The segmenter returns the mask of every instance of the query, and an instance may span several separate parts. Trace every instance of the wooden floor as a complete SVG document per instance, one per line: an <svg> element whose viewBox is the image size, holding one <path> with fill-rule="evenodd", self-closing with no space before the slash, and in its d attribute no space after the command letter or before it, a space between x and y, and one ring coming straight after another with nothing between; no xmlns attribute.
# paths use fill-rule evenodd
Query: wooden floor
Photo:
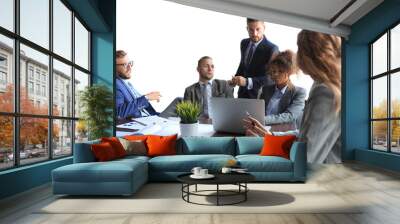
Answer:
<svg viewBox="0 0 400 224"><path fill-rule="evenodd" d="M149 214L39 214L33 213L36 209L54 200L55 196L52 196L50 186L43 186L33 190L5 200L0 202L0 223L5 223L9 224L14 223L40 224L60 223L82 223L87 224L91 223L120 224L127 224L131 223L144 224L168 224L192 223L195 224L217 224L224 223L233 224L244 223L249 224L258 223L302 223L306 224L321 223L338 223L342 224L351 223L359 223L400 224L400 174L390 172L380 169L371 167L357 163L345 163L347 164L315 166L311 168L308 181L310 183L316 183L335 193L346 201L362 201L368 205L362 209L362 213L352 214Z"/></svg>

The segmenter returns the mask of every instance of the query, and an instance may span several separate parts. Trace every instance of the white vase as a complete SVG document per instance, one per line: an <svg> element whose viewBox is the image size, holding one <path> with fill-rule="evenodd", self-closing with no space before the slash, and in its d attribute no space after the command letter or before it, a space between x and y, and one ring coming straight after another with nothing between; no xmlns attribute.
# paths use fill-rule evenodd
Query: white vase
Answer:
<svg viewBox="0 0 400 224"><path fill-rule="evenodd" d="M196 123L188 124L180 123L180 131L181 137L185 137L196 136L198 135L198 122Z"/></svg>

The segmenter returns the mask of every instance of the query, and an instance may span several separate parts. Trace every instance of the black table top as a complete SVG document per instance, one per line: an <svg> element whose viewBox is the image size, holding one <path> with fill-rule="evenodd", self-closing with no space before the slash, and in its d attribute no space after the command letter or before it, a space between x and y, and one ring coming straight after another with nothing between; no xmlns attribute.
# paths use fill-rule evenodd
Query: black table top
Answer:
<svg viewBox="0 0 400 224"><path fill-rule="evenodd" d="M189 176L193 173L188 173L186 174L178 175L177 180L183 183L190 184L227 184L246 183L251 182L255 180L254 176L248 173L229 173L225 174L221 173L214 173L212 174L216 177L209 179L194 179Z"/></svg>

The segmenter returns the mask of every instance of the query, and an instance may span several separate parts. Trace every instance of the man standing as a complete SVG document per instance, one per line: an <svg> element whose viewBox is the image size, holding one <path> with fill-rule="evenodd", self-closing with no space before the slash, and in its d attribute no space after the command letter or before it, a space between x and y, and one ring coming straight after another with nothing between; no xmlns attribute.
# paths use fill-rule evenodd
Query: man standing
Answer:
<svg viewBox="0 0 400 224"><path fill-rule="evenodd" d="M210 118L210 110L211 112L210 103L210 97L218 97L233 98L233 88L229 85L227 81L223 80L213 79L214 75L214 66L212 58L208 56L204 56L198 60L197 70L199 74L199 81L193 84L185 89L184 98L185 101L190 101L199 103L202 109L201 117L206 119Z"/></svg>
<svg viewBox="0 0 400 224"><path fill-rule="evenodd" d="M138 92L129 81L131 77L133 62L128 59L127 53L119 49L116 53L116 67L117 74L116 83L116 107L117 115L119 119L125 119L135 117L135 118L144 116L159 115L157 113L149 102L150 101L159 101L161 94L157 91L151 92L147 94L143 95Z"/></svg>
<svg viewBox="0 0 400 224"><path fill-rule="evenodd" d="M263 86L273 84L273 83L268 74L266 76L267 66L273 57L279 53L278 47L274 44L266 39L264 35L265 25L263 21L247 18L247 30L250 37L242 40L240 45L241 53L241 58L239 66L235 76L230 82L231 85L239 85L238 98L256 98L259 89Z"/></svg>

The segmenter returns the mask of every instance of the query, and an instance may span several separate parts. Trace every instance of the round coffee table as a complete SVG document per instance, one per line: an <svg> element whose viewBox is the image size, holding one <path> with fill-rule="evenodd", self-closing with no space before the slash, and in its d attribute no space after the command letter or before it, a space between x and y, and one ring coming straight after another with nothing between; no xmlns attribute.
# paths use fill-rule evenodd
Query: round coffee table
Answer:
<svg viewBox="0 0 400 224"><path fill-rule="evenodd" d="M181 187L182 195L182 199L187 202L190 203L202 205L217 205L217 206L238 204L247 200L247 193L249 190L246 184L255 180L255 178L253 175L246 173L231 173L225 174L219 173L213 174L215 177L211 179L194 179L190 177L191 173L188 174L183 174L178 176L176 179L182 183L182 189ZM207 204L197 203L190 200L190 196L216 197L216 204ZM241 196L239 200L229 203L220 203L221 197L229 197L232 196ZM196 185L216 185L216 190L198 190ZM228 190L220 189L220 185L234 185L238 186L237 190ZM196 186L194 191L190 191L190 186L194 186L192 185ZM204 193L215 192L215 194L206 194Z"/></svg>

